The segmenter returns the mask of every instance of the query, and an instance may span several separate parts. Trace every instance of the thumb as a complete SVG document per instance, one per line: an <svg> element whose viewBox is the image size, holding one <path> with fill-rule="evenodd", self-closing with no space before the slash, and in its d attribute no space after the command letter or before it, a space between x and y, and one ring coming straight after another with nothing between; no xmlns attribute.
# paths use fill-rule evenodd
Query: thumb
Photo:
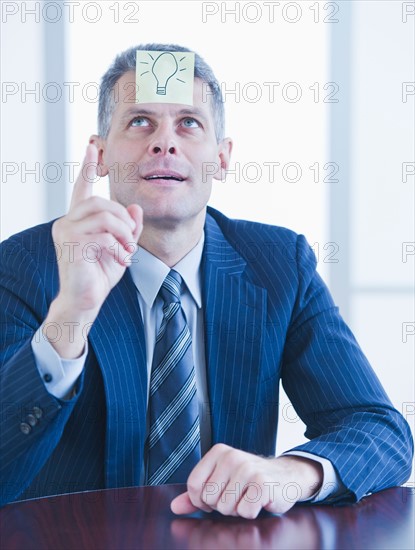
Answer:
<svg viewBox="0 0 415 550"><path fill-rule="evenodd" d="M135 223L135 227L133 231L133 235L136 242L137 242L142 231L143 227L143 211L141 207L137 204L132 204L127 207L127 210Z"/></svg>
<svg viewBox="0 0 415 550"><path fill-rule="evenodd" d="M188 492L185 492L176 497L171 503L170 507L172 512L179 515L182 514L190 514L200 510L193 505L189 497Z"/></svg>

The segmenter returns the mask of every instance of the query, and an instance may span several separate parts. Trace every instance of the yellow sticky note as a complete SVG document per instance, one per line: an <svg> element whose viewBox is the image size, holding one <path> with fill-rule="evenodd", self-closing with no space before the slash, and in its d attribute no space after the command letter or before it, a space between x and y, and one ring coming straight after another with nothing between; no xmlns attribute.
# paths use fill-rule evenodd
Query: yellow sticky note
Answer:
<svg viewBox="0 0 415 550"><path fill-rule="evenodd" d="M136 50L136 103L176 103L189 105L193 105L194 56L194 52L172 52L150 51Z"/></svg>

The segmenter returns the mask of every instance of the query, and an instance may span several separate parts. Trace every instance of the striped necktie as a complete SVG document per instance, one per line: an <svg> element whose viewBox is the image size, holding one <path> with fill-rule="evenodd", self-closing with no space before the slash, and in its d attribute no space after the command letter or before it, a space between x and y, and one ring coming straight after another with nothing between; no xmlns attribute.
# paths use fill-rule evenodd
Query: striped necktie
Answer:
<svg viewBox="0 0 415 550"><path fill-rule="evenodd" d="M163 302L163 319L156 339L150 383L149 412L150 421L147 442L148 461L147 470L147 485L157 485L169 483L185 483L192 469L200 459L200 431L194 367L190 332L180 301L181 276L172 269L165 279L159 292Z"/></svg>

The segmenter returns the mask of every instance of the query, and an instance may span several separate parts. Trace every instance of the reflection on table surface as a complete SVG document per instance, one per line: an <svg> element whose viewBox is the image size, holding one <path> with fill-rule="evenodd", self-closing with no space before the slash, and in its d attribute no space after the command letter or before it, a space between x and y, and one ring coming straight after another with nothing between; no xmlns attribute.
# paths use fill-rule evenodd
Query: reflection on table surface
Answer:
<svg viewBox="0 0 415 550"><path fill-rule="evenodd" d="M185 489L180 485L119 489L64 495L10 504L0 511L0 550L43 548L41 549L77 549L88 548L111 549L155 548L184 549L255 549L259 548L274 549L400 549L414 549L414 491L409 488L393 488L368 497L357 504L344 506L298 505L283 516L262 515L255 520L200 513L185 517L174 516L169 506L172 499Z"/></svg>

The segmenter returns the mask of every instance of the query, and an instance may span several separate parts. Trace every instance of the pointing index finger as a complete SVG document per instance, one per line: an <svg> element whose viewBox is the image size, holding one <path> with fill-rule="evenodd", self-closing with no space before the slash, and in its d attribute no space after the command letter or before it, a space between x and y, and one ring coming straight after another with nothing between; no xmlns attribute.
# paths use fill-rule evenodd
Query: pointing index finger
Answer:
<svg viewBox="0 0 415 550"><path fill-rule="evenodd" d="M71 202L71 208L76 205L92 196L93 184L96 180L97 176L98 156L98 148L93 144L89 144L87 148L81 170L74 185Z"/></svg>

